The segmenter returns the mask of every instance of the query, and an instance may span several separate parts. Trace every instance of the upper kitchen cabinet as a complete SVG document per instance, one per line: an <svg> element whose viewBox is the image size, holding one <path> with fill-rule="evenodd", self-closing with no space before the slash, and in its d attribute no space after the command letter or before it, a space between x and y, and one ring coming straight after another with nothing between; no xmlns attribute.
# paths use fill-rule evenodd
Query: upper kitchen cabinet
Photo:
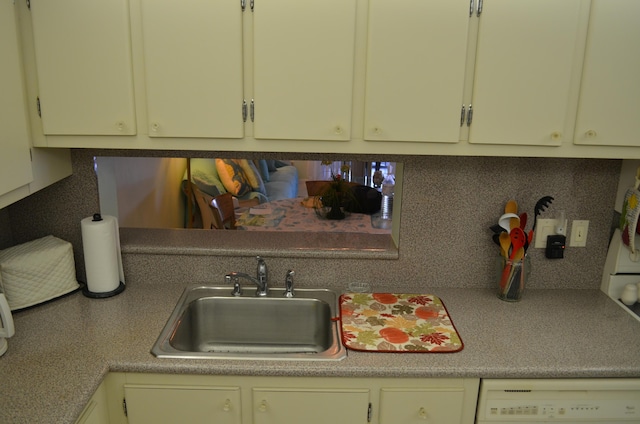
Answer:
<svg viewBox="0 0 640 424"><path fill-rule="evenodd" d="M134 104L129 15L129 0L30 0L32 20L39 102L42 120L42 127L44 135L131 135L136 133L136 121Z"/></svg>
<svg viewBox="0 0 640 424"><path fill-rule="evenodd" d="M637 121L640 114L640 24L640 3L636 0L593 0L588 31L575 135L575 143L582 145L619 146L640 146Z"/></svg>
<svg viewBox="0 0 640 424"><path fill-rule="evenodd" d="M30 144L26 111L24 88L23 82L14 3L8 0L3 0L0 4L0 76L0 126L0 209L16 199L10 199L4 195L24 186L25 193L17 198L28 194L28 185L33 179L30 155Z"/></svg>
<svg viewBox="0 0 640 424"><path fill-rule="evenodd" d="M575 95L572 91L573 83L579 74L581 64L580 45L583 45L589 4L589 0L539 0L527 2L508 0L484 0L477 12L478 18L478 32L472 101L471 106L473 112L468 141L473 144L488 144L558 146L563 143L571 143L575 110ZM510 148L514 155L518 150Z"/></svg>
<svg viewBox="0 0 640 424"><path fill-rule="evenodd" d="M369 5L368 38L366 76L364 134L365 140L382 140L444 142L454 143L459 141L461 108L462 104L470 18L470 0L441 1L437 0L370 0Z"/></svg>
<svg viewBox="0 0 640 424"><path fill-rule="evenodd" d="M206 2L199 0L141 0L141 13L144 60L144 78L146 90L149 137L206 137L241 138L245 134L241 110L243 99L243 79L242 12L239 1L214 1Z"/></svg>
<svg viewBox="0 0 640 424"><path fill-rule="evenodd" d="M7 206L71 174L71 161L68 149L46 149L32 148L29 127L29 123L25 93L25 81L23 77L22 56L19 49L21 38L17 29L16 5L10 0L2 0L0 4L0 76L0 155L0 208Z"/></svg>
<svg viewBox="0 0 640 424"><path fill-rule="evenodd" d="M253 94L254 138L259 139L319 140L349 140L351 136L354 76L354 48L355 44L357 0L325 0L313 2L294 0L256 0L253 12Z"/></svg>

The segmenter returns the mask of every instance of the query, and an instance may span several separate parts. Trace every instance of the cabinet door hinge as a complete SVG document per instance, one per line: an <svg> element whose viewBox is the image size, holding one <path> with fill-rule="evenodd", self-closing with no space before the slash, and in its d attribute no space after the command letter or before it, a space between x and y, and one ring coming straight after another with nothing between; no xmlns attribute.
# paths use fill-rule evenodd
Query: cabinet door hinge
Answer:
<svg viewBox="0 0 640 424"><path fill-rule="evenodd" d="M123 411L126 418L128 415L127 409L126 398L123 398L122 405Z"/></svg>
<svg viewBox="0 0 640 424"><path fill-rule="evenodd" d="M372 416L372 404L370 403L368 404L367 415L367 422L371 422Z"/></svg>
<svg viewBox="0 0 640 424"><path fill-rule="evenodd" d="M469 127L471 125L473 117L473 108L471 104L470 104L468 108L467 117L467 126Z"/></svg>
<svg viewBox="0 0 640 424"><path fill-rule="evenodd" d="M42 116L41 109L41 105L39 97L37 97L37 112L39 117L41 118Z"/></svg>
<svg viewBox="0 0 640 424"><path fill-rule="evenodd" d="M252 99L250 105L250 116L251 122L254 122L255 114L255 108L254 99Z"/></svg>

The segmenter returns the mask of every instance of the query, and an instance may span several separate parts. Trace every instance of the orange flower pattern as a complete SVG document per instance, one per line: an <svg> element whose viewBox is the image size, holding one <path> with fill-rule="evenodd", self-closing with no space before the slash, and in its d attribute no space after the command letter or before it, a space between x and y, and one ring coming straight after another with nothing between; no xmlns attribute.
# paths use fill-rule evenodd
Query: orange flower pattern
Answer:
<svg viewBox="0 0 640 424"><path fill-rule="evenodd" d="M345 293L340 298L343 342L346 347L353 350L384 352L456 352L463 349L463 343L442 302L437 296L416 294L364 293Z"/></svg>

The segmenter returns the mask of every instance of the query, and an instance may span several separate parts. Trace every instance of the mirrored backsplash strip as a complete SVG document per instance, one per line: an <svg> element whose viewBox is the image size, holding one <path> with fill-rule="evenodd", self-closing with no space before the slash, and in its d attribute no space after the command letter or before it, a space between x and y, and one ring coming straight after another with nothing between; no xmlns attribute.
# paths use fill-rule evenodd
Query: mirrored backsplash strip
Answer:
<svg viewBox="0 0 640 424"><path fill-rule="evenodd" d="M553 218L563 209L570 224L575 219L591 221L586 248L567 248L563 260L549 260L544 257L544 249L529 249L533 270L527 288L563 288L598 289L606 255L621 164L621 160L419 156L384 156L351 155L347 158L336 155L264 153L253 156L305 160L390 160L404 163L398 260L382 260L351 258L341 259L295 258L279 257L277 252L265 252L273 276L285 275L287 268L297 268L297 283L304 286L323 285L327 281L334 285L355 281L370 282L375 290L395 290L407 287L450 287L493 288L498 249L491 239L490 227L503 211L505 202L512 198L518 201L520 211L526 211L532 218L536 201L547 194L556 199L540 217ZM73 175L7 208L0 213L0 242L7 246L51 234L73 243L77 270L80 277L84 274L80 220L97 210L96 184L90 159L97 155L130 156L172 156L213 157L214 153L200 152L112 151L85 149L72 150ZM124 257L128 283L170 280L178 284L200 281L221 282L222 275L230 270L251 271L254 267L249 255L241 257L182 256L141 254L128 254ZM234 153L224 152L217 156L234 157Z"/></svg>

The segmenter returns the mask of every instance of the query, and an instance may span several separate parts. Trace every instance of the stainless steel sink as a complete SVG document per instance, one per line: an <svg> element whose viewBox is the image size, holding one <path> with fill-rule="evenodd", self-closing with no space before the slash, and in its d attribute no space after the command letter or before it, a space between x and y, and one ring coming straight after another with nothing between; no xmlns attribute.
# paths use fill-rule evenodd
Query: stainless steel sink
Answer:
<svg viewBox="0 0 640 424"><path fill-rule="evenodd" d="M152 350L153 354L160 358L269 359L311 360L340 360L347 356L341 341L339 321L335 319L338 311L338 295L331 290L319 289L296 289L294 298L285 298L283 289L271 288L268 297L255 297L252 290L246 290L245 296L231 296L232 288L228 286L217 287L197 285L186 288Z"/></svg>

